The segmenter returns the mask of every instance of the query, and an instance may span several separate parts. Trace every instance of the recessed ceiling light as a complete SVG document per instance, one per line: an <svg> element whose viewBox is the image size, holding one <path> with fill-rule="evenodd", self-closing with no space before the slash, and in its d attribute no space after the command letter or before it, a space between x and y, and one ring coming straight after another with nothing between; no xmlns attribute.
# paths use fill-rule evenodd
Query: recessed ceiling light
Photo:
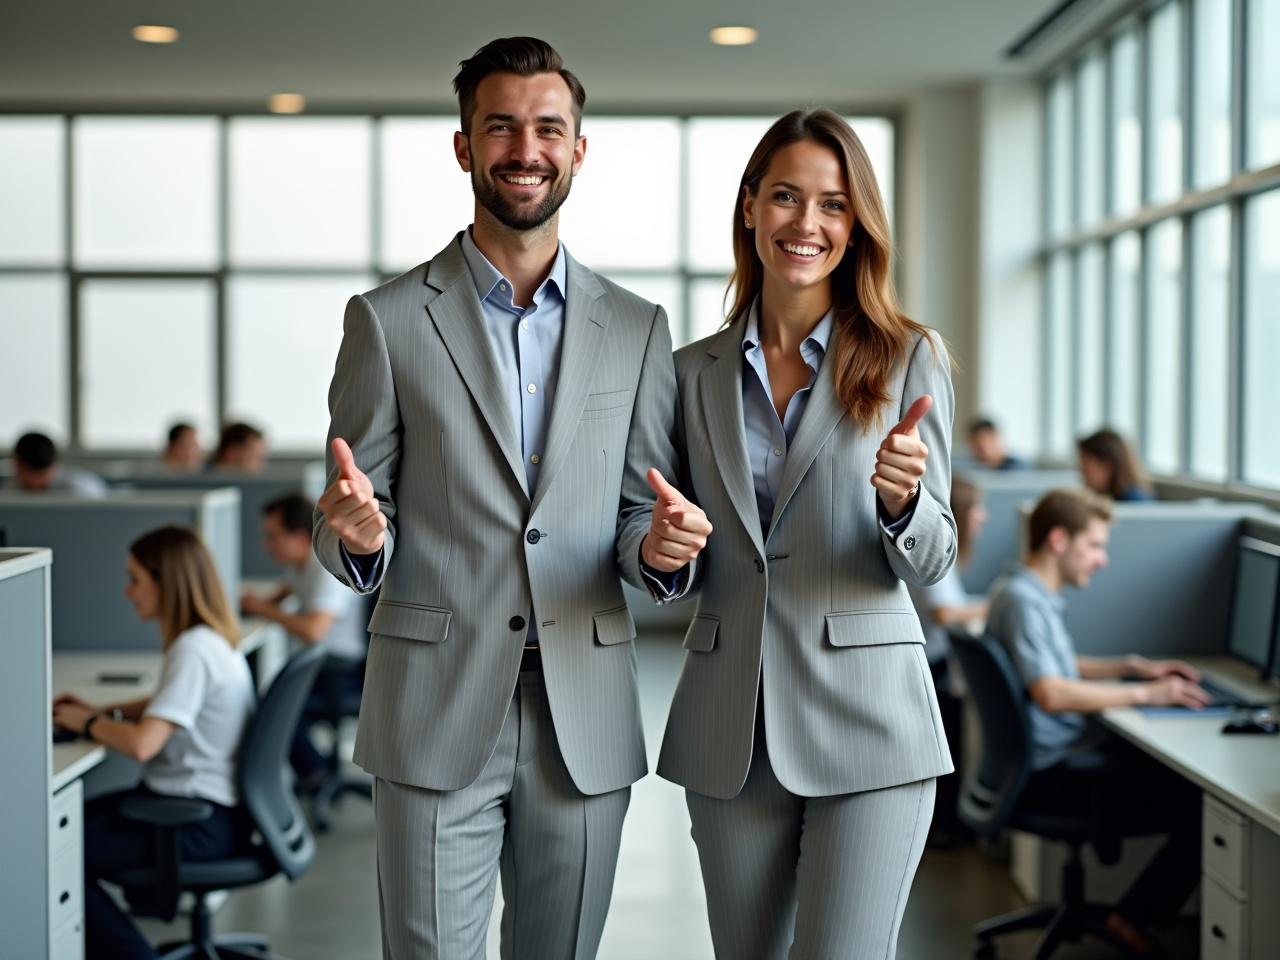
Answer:
<svg viewBox="0 0 1280 960"><path fill-rule="evenodd" d="M132 37L139 42L157 44L167 44L176 42L180 36L177 29L171 26L159 25L137 25L132 30Z"/></svg>
<svg viewBox="0 0 1280 960"><path fill-rule="evenodd" d="M748 45L756 42L758 38L758 30L747 26L722 26L711 29L710 38L712 42L718 45L733 46Z"/></svg>
<svg viewBox="0 0 1280 960"><path fill-rule="evenodd" d="M306 102L304 95L297 93L278 93L271 96L268 103L269 110L274 113L285 114L296 114L304 111Z"/></svg>

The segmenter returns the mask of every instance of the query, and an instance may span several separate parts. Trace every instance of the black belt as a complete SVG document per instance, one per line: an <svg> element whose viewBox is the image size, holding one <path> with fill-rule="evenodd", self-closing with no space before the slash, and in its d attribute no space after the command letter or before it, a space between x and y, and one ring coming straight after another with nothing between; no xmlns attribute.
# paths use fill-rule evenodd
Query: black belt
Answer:
<svg viewBox="0 0 1280 960"><path fill-rule="evenodd" d="M535 645L526 645L523 649L520 672L531 672L542 673L542 660L539 646Z"/></svg>

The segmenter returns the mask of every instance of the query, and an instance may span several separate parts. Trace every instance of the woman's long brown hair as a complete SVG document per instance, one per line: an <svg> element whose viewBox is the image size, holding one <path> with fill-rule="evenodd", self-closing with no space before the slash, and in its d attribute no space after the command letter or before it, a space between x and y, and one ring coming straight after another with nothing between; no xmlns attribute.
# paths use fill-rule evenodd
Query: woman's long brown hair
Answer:
<svg viewBox="0 0 1280 960"><path fill-rule="evenodd" d="M899 307L892 279L892 244L887 218L872 165L860 140L846 121L827 109L789 112L773 124L756 147L744 171L733 211L733 242L735 265L728 290L733 302L726 321L730 325L745 317L763 287L763 266L755 249L754 231L746 229L742 215L742 187L755 197L776 151L793 143L809 140L831 148L843 163L850 192L854 224L850 247L830 277L835 318L834 346L826 361L834 364L836 395L865 432L881 424L884 405L894 400L887 389L890 375L917 335L928 337L927 328L904 314Z"/></svg>
<svg viewBox="0 0 1280 960"><path fill-rule="evenodd" d="M164 646L166 650L182 632L198 625L206 625L224 637L232 647L237 647L240 638L237 622L208 549L193 529L166 525L143 535L131 544L129 552L133 559L155 579L159 588L158 620Z"/></svg>
<svg viewBox="0 0 1280 960"><path fill-rule="evenodd" d="M1106 491L1100 491L1117 500L1135 488L1150 491L1150 484L1136 455L1124 438L1112 429L1104 428L1077 441L1078 453L1089 455L1110 467L1110 486Z"/></svg>

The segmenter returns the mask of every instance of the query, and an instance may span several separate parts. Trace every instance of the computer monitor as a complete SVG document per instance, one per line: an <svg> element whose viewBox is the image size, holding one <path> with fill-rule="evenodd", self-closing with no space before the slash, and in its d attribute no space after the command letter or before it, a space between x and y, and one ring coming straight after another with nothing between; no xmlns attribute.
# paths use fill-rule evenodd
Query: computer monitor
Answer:
<svg viewBox="0 0 1280 960"><path fill-rule="evenodd" d="M1238 543L1228 634L1228 652L1266 675L1272 667L1272 655L1277 617L1277 593L1280 588L1280 546L1244 536Z"/></svg>

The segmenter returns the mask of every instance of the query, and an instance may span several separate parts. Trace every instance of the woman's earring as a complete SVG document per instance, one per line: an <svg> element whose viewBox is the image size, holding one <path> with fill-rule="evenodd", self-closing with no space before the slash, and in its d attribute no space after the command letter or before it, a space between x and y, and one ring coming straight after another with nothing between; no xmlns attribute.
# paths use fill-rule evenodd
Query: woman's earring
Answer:
<svg viewBox="0 0 1280 960"><path fill-rule="evenodd" d="M753 229L752 223L748 220L744 220L744 225L745 229L749 230Z"/></svg>

